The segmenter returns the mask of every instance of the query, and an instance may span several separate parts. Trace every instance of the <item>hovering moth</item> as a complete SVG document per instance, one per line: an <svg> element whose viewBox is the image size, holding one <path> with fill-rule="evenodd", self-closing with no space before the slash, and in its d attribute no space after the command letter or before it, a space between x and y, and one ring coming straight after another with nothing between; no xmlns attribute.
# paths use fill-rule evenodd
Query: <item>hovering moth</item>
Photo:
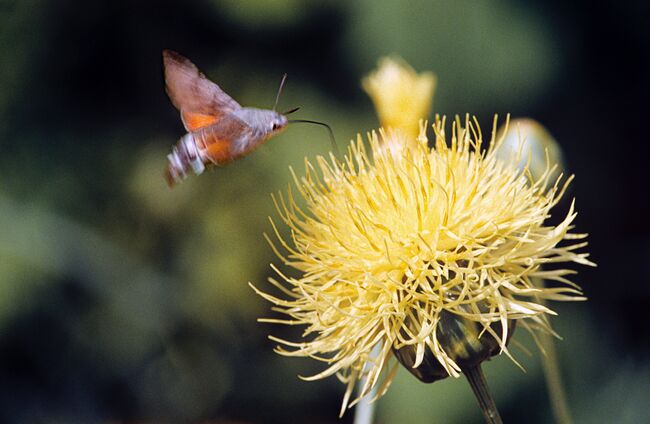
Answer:
<svg viewBox="0 0 650 424"><path fill-rule="evenodd" d="M222 90L219 86L205 77L192 62L180 54L170 50L163 50L163 59L166 90L173 104L180 112L182 122L187 132L176 144L167 158L169 162L166 172L166 179L170 187L186 178L190 169L197 175L201 174L207 166L221 166L248 154L270 138L285 129L289 122L286 115L298 109L280 114L274 110L286 78L285 73L276 98L276 104L272 110L243 107Z"/></svg>

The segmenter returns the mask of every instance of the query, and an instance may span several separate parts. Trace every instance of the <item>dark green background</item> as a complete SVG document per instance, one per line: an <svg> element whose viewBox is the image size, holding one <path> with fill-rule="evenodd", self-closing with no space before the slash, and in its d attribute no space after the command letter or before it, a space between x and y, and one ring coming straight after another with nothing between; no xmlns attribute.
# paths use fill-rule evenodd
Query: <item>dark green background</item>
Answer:
<svg viewBox="0 0 650 424"><path fill-rule="evenodd" d="M564 339L558 345L576 423L650 423L647 400L650 387L649 322L648 129L650 10L646 1L371 1L152 1L0 0L0 421L9 423L134 422L350 423L354 414L336 418L344 387L333 378L309 384L296 378L322 369L313 361L278 357L265 336L299 334L254 321L269 314L269 306L246 285L249 280L263 287L273 256L262 237L273 209L269 194L287 187L289 165L301 170L303 158L328 151L327 134L319 127L293 126L251 156L168 190L162 176L168 151L184 130L163 89L160 53L164 47L181 51L244 106L271 107L282 72L290 74L280 109L302 106L296 117L330 122L340 144L377 126L375 114L358 81L383 54L398 53L419 70L433 70L439 77L433 111L440 114L475 113L488 133L493 113L535 117L561 142L570 171L578 175L569 195L577 197L577 230L589 232L594 269L580 268L577 279L590 299L584 303L555 305L560 315L552 321ZM378 423L479 423L482 419L465 381L451 379L423 386L402 369L390 392L379 402ZM528 371L525 375L503 356L491 361L485 368L506 422L552 422L537 352L531 357L513 347ZM530 340L522 331L515 338L530 347Z"/></svg>

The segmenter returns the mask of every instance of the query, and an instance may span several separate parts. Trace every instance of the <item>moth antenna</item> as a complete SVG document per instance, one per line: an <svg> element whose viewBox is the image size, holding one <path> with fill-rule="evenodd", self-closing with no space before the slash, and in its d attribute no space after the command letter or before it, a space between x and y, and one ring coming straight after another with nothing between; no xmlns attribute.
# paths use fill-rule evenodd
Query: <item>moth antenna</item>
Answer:
<svg viewBox="0 0 650 424"><path fill-rule="evenodd" d="M331 144L336 156L340 156L338 146L333 132L331 128L327 123L317 121L300 119L298 120L288 120L289 123L306 123L319 125L323 126L328 130Z"/></svg>
<svg viewBox="0 0 650 424"><path fill-rule="evenodd" d="M285 85L285 83L287 78L287 74L285 73L282 78L281 81L276 97L276 99L272 110L275 111L279 101L279 99Z"/></svg>
<svg viewBox="0 0 650 424"><path fill-rule="evenodd" d="M282 115L286 115L291 114L299 110L300 108L301 107L296 107L294 108L282 113Z"/></svg>

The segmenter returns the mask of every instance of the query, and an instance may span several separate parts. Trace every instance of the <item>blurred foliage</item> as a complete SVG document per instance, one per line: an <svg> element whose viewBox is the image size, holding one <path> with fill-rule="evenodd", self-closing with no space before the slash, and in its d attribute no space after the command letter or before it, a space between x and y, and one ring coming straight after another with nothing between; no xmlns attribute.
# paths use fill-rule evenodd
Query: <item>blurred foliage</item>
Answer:
<svg viewBox="0 0 650 424"><path fill-rule="evenodd" d="M339 145L377 125L369 100L360 89L360 79L384 53L398 53L418 70L434 70L439 78L434 113L475 113L487 127L494 112L534 117L548 127L563 148L569 169L578 175L572 194L578 198L578 229L590 232L598 270L582 270L579 279L591 301L580 305L561 305L556 325L565 340L558 345L577 422L647 422L650 418L643 402L648 386L648 320L644 313L649 301L647 207L639 202L638 185L645 180L647 142L640 136L648 85L643 66L648 64L650 35L647 2L524 2L511 0L410 2L368 1L156 1L0 0L0 333L2 422L265 422L300 423L351 422L352 413L336 419L343 388L334 378L309 384L295 377L319 371L319 363L277 357L265 336L286 330L256 323L256 319L273 313L248 287L247 281L264 282L274 257L262 236L274 211L269 195L290 183L289 165L302 170L304 157L328 152L328 136L320 127L293 126L251 156L168 190L161 175L169 149L184 130L163 89L160 53L163 48L180 50L243 105L271 107L282 72L290 74L280 109L302 106L299 117L324 121L333 126ZM429 386L418 383L406 372L401 372L394 386L380 402L378 422L481 422L466 382L447 380ZM537 359L515 351L527 369L526 375L503 358L495 358L486 369L506 422L549 422L550 412Z"/></svg>

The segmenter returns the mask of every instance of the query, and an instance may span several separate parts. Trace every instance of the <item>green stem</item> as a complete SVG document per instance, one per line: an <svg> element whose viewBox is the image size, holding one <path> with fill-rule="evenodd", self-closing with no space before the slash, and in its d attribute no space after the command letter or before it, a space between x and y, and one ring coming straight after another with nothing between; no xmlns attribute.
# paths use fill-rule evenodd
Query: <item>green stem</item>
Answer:
<svg viewBox="0 0 650 424"><path fill-rule="evenodd" d="M464 369L463 371L477 399L485 419L486 424L503 424L495 403L489 391L485 377L479 364L475 366Z"/></svg>
<svg viewBox="0 0 650 424"><path fill-rule="evenodd" d="M542 356L542 364L554 416L557 423L562 424L571 424L572 422L570 413L563 385L554 341L551 335L547 334L541 334L541 343L546 354Z"/></svg>

